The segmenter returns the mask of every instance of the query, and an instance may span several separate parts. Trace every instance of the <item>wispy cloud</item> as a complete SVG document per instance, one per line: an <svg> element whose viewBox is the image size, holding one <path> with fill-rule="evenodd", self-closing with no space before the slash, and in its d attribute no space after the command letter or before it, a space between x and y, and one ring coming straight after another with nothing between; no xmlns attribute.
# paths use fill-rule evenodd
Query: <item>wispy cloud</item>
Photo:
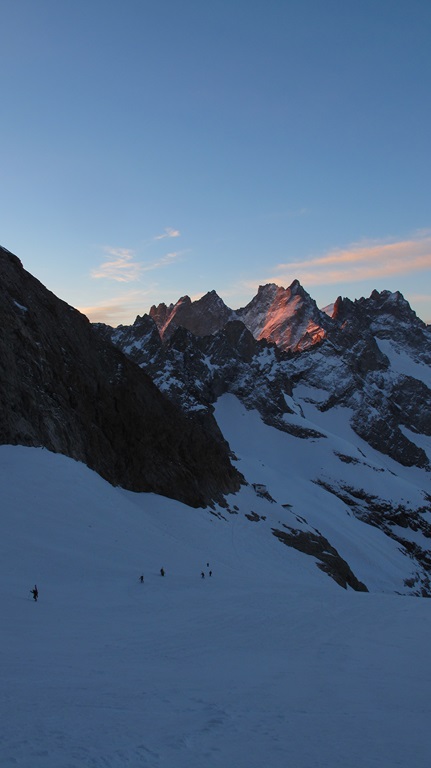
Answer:
<svg viewBox="0 0 431 768"><path fill-rule="evenodd" d="M169 227L165 228L165 229L163 234L158 235L154 237L154 240L160 240L168 238L175 238L180 237L181 234L179 230Z"/></svg>
<svg viewBox="0 0 431 768"><path fill-rule="evenodd" d="M146 264L142 265L142 272L151 271L160 268L168 266L174 263L181 256L182 252L169 252L156 261Z"/></svg>
<svg viewBox="0 0 431 768"><path fill-rule="evenodd" d="M118 296L110 298L106 301L89 306L81 306L76 308L81 312L86 315L91 322L102 322L114 326L122 323L129 324L133 322L137 314L143 314L147 305L151 302L151 294L155 291L155 287L151 286L147 291L127 291Z"/></svg>
<svg viewBox="0 0 431 768"><path fill-rule="evenodd" d="M121 248L104 247L104 250L111 258L102 263L98 269L92 270L91 276L96 279L108 279L120 282L132 282L138 280L143 266L135 260L135 252L129 249Z"/></svg>
<svg viewBox="0 0 431 768"><path fill-rule="evenodd" d="M416 234L409 239L395 242L367 241L352 244L344 249L335 249L323 255L299 261L288 262L277 265L272 276L267 281L287 285L297 278L307 286L328 284L347 283L413 273L431 268L431 234L425 231Z"/></svg>
<svg viewBox="0 0 431 768"><path fill-rule="evenodd" d="M418 302L424 302L430 304L431 304L431 294L415 293L409 293L409 297L411 301Z"/></svg>
<svg viewBox="0 0 431 768"><path fill-rule="evenodd" d="M106 246L103 250L111 257L105 261L96 269L92 270L91 275L94 279L106 279L118 282L134 282L139 281L143 273L172 265L184 252L176 251L170 252L152 262L141 262L137 260L135 252L132 250L124 248L115 248Z"/></svg>

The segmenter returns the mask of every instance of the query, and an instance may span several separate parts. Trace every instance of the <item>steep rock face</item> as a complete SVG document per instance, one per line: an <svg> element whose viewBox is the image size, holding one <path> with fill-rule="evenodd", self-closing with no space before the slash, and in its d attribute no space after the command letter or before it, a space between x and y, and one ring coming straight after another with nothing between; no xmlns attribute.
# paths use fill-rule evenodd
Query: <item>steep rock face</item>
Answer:
<svg viewBox="0 0 431 768"><path fill-rule="evenodd" d="M259 286L257 294L253 298L245 307L237 310L237 315L251 332L256 339L261 332L267 321L268 316L271 312L271 309L277 301L277 295L285 291L274 284L267 284L263 286Z"/></svg>
<svg viewBox="0 0 431 768"><path fill-rule="evenodd" d="M394 292L384 291L373 291L369 298L362 298L353 302L348 299L338 298L334 306L333 318L344 329L348 325L356 335L366 330L378 340L386 340L391 342L395 347L399 346L414 354L420 361L431 365L431 336L430 329L415 313L399 291Z"/></svg>
<svg viewBox="0 0 431 768"><path fill-rule="evenodd" d="M228 491L239 488L240 477L230 464L227 446L214 426L186 416L160 393L148 376L94 329L85 317L52 294L23 268L18 258L2 248L0 254L0 319L2 330L0 342L0 442L32 446L41 445L53 451L62 453L85 463L113 484L137 491L152 491L182 500L194 506L204 505Z"/></svg>
<svg viewBox="0 0 431 768"><path fill-rule="evenodd" d="M352 301L339 297L334 305L333 318L336 324L327 337L341 353L354 377L347 397L339 398L338 402L353 407L352 425L356 432L372 446L407 466L429 467L429 460L423 448L403 432L403 428L429 436L431 432L430 425L431 391L429 387L431 376L427 376L426 369L431 363L431 336L427 327L416 315L400 292L373 291L370 297ZM347 382L350 376L346 374L343 378ZM333 399L331 405L338 401Z"/></svg>
<svg viewBox="0 0 431 768"><path fill-rule="evenodd" d="M410 430L426 435L431 435L431 395L430 390L422 381L415 379L410 376L399 376L397 379L397 384L392 393L392 401L395 407L398 411L400 423Z"/></svg>
<svg viewBox="0 0 431 768"><path fill-rule="evenodd" d="M360 437L380 452L393 458L402 465L428 467L429 460L423 448L402 431L408 416L408 409L401 406L407 386L405 378L395 374L387 358L381 354L373 341L367 344L366 335L346 350L332 344L330 337L319 347L312 348L286 362L286 371L293 381L294 393L298 386L310 388L310 401L314 401L312 392L316 392L316 402L320 411L327 412L338 407L348 408L351 412L351 426ZM427 418L421 418L419 409L409 420L409 429L415 429L413 422L423 424L422 434L429 435ZM411 391L428 393L425 402L431 402L431 393L423 382L414 380L411 384ZM365 360L371 360L370 369L365 367ZM356 357L355 350L359 353Z"/></svg>
<svg viewBox="0 0 431 768"><path fill-rule="evenodd" d="M356 578L347 562L341 558L336 549L319 532L313 531L304 532L296 529L287 528L287 530L273 529L273 534L283 543L309 555L313 556L316 560L319 568L327 573L341 586L345 589L349 587L355 591L368 592L367 586Z"/></svg>
<svg viewBox="0 0 431 768"><path fill-rule="evenodd" d="M182 327L199 336L211 335L223 329L229 321L240 320L258 341L263 339L275 343L282 350L299 350L309 347L325 338L328 328L332 325L330 317L318 309L314 301L296 279L289 288L285 289L274 284L260 286L257 294L246 307L236 310L229 309L215 291L211 291L197 301L192 302L188 296L183 297L174 305L167 306L163 304L152 307L149 314L157 326L161 337L165 341L171 337L177 328Z"/></svg>
<svg viewBox="0 0 431 768"><path fill-rule="evenodd" d="M136 364L147 372L151 377L151 371L147 370L150 363L158 359L160 353L164 346L159 331L155 322L149 315L137 316L133 325L129 326L120 325L115 328L103 323L93 323L95 329L102 337L105 341L110 343L119 349Z"/></svg>
<svg viewBox="0 0 431 768"><path fill-rule="evenodd" d="M233 317L233 312L224 303L215 291L211 291L193 303L188 296L183 297L174 305L167 307L163 303L157 307L153 306L150 310L150 316L157 325L162 339L166 340L171 337L178 327L184 327L195 335L201 336L214 333L222 328Z"/></svg>
<svg viewBox="0 0 431 768"><path fill-rule="evenodd" d="M126 326L120 325L114 329L107 325L100 323L94 324L97 329L102 336L119 348L134 362L139 365L148 361L148 359L155 355L162 345L160 334L155 323L147 314L143 316L138 316L132 326Z"/></svg>
<svg viewBox="0 0 431 768"><path fill-rule="evenodd" d="M159 330L163 329L168 322L169 318L174 311L176 306L181 304L184 301L188 301L190 303L189 297L183 297L185 298L180 298L176 305L173 304L167 305L165 303L161 303L157 306L153 305L150 310L149 315L156 325Z"/></svg>
<svg viewBox="0 0 431 768"><path fill-rule="evenodd" d="M280 349L297 351L311 346L324 338L331 323L327 315L319 310L314 302L296 279L287 289L271 284L259 287L257 294L246 307L236 312L237 317L242 320L257 339L265 339L276 344Z"/></svg>

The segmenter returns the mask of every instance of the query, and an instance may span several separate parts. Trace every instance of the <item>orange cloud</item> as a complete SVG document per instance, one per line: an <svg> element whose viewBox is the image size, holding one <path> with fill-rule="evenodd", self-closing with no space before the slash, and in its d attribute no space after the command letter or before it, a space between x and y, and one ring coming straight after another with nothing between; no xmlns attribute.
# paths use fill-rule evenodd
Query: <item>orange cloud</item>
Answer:
<svg viewBox="0 0 431 768"><path fill-rule="evenodd" d="M128 307L108 303L99 305L87 307L77 307L78 311L85 315L93 323L101 322L110 325L115 326L122 323L122 321L129 317L130 312Z"/></svg>
<svg viewBox="0 0 431 768"><path fill-rule="evenodd" d="M404 274L431 269L431 236L426 232L423 236L417 236L408 240L393 242L384 242L356 243L345 249L336 249L324 255L306 260L279 264L275 269L275 274L267 281L282 284L290 284L295 278L308 285L316 285L353 282Z"/></svg>
<svg viewBox="0 0 431 768"><path fill-rule="evenodd" d="M128 291L103 303L93 305L84 307L76 307L80 312L86 315L91 322L102 322L114 326L121 324L131 324L138 314L142 314L144 310L144 306L149 303L149 297L154 289L154 285L147 291Z"/></svg>

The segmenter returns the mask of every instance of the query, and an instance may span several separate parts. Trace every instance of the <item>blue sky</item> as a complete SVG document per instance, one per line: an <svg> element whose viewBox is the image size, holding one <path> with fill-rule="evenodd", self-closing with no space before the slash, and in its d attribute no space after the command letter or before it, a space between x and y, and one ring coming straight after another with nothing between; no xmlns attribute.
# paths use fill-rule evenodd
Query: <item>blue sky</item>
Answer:
<svg viewBox="0 0 431 768"><path fill-rule="evenodd" d="M431 322L431 52L431 2L420 0L190 0L3 0L0 12L2 36L0 51L1 114L0 171L0 243L20 257L26 269L64 300L84 311L92 320L127 324L159 302L171 303L186 293L195 299L213 288L234 309L247 304L261 283L275 282L286 287L296 278L322 307L340 295L358 299L376 289L400 290L423 320Z"/></svg>

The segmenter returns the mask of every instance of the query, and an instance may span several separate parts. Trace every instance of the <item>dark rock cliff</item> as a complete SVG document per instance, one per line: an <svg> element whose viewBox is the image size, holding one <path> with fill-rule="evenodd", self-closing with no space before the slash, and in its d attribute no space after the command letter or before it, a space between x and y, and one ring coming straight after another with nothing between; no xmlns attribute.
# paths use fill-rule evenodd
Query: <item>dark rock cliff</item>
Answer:
<svg viewBox="0 0 431 768"><path fill-rule="evenodd" d="M203 506L238 488L242 479L229 461L228 447L208 414L202 419L183 414L178 407L163 396L148 376L90 324L87 318L58 298L25 270L17 257L4 249L0 249L0 320L2 331L0 339L0 443L42 446L83 462L113 484L135 491L151 491L181 500L193 506Z"/></svg>
<svg viewBox="0 0 431 768"><path fill-rule="evenodd" d="M190 296L181 297L175 305L167 306L163 304L151 307L149 315L157 325L161 338L165 340L169 339L177 328L181 327L190 331L195 335L201 336L214 333L222 328L234 315L233 311L227 307L215 291L211 291L192 303Z"/></svg>

